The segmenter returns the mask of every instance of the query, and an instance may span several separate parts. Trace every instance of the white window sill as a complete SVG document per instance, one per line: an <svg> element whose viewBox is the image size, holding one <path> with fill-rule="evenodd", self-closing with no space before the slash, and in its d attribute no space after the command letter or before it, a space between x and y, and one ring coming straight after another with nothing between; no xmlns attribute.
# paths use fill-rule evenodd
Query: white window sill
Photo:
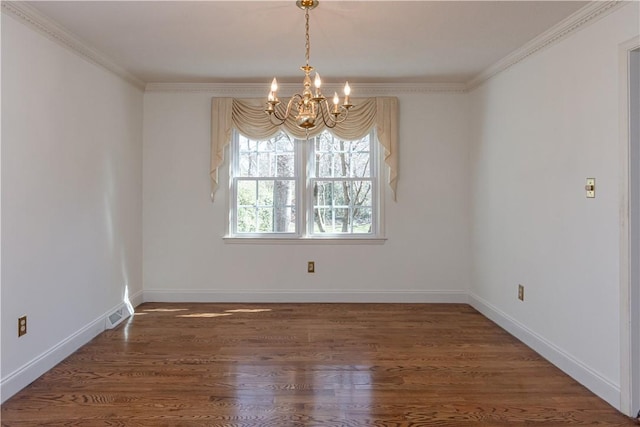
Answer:
<svg viewBox="0 0 640 427"><path fill-rule="evenodd" d="M224 243L231 244L271 245L382 245L386 242L387 238L376 238L366 237L362 238L344 237L316 237L312 238L306 237L292 237L270 238L244 237L234 237L227 236L223 237Z"/></svg>

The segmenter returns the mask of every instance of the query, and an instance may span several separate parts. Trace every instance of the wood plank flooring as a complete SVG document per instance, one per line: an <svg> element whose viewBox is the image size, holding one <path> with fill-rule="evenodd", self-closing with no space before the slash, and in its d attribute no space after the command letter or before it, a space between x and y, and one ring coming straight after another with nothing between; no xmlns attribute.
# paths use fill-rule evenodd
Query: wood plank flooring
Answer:
<svg viewBox="0 0 640 427"><path fill-rule="evenodd" d="M105 332L1 406L1 426L235 426L285 427L290 426L375 426L382 427L421 426L592 425L619 426L637 425L467 305L451 304L146 304L137 307L135 316L113 330Z"/></svg>

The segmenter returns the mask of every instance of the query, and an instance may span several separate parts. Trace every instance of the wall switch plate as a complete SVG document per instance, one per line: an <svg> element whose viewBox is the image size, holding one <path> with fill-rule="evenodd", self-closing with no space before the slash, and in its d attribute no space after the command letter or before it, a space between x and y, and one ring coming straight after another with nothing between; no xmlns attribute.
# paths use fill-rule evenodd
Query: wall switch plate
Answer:
<svg viewBox="0 0 640 427"><path fill-rule="evenodd" d="M589 198L595 198L595 178L587 178L585 187L586 193L586 197Z"/></svg>
<svg viewBox="0 0 640 427"><path fill-rule="evenodd" d="M524 286L521 284L519 284L518 287L518 298L520 301L524 301Z"/></svg>
<svg viewBox="0 0 640 427"><path fill-rule="evenodd" d="M315 262L313 261L308 261L308 267L307 272L310 273L314 273L315 271Z"/></svg>

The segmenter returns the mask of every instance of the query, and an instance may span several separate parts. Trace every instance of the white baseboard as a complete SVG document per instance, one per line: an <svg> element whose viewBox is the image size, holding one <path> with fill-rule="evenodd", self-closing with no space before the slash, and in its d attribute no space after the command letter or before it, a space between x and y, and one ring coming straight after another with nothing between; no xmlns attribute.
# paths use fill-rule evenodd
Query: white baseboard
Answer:
<svg viewBox="0 0 640 427"><path fill-rule="evenodd" d="M620 387L616 385L572 356L550 342L475 294L471 293L468 296L470 305L486 317L494 322L535 351L550 362L614 407L620 411Z"/></svg>
<svg viewBox="0 0 640 427"><path fill-rule="evenodd" d="M129 295L129 300L132 305L134 308L143 303L144 301L144 294L143 290L141 290L135 293L136 294Z"/></svg>
<svg viewBox="0 0 640 427"><path fill-rule="evenodd" d="M101 316L96 319L61 342L30 361L5 377L0 383L0 394L2 403L62 361L82 346L90 341L105 329L105 316Z"/></svg>
<svg viewBox="0 0 640 427"><path fill-rule="evenodd" d="M464 303L468 303L466 291L332 291L321 292L311 291L307 292L293 291L241 291L233 292L198 290L144 290L144 302L216 302L223 303L227 302L250 303Z"/></svg>
<svg viewBox="0 0 640 427"><path fill-rule="evenodd" d="M105 330L105 326L108 316L125 304L121 303L114 307L62 341L16 370L9 374L0 381L0 403L4 403L8 399L24 388L65 359ZM142 303L142 291L130 296L130 301L134 307Z"/></svg>

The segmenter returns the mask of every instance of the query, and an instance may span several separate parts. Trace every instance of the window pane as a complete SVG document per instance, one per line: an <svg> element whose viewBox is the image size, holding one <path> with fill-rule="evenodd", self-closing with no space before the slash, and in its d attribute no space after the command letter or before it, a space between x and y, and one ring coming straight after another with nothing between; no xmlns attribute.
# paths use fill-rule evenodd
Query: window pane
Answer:
<svg viewBox="0 0 640 427"><path fill-rule="evenodd" d="M342 141L326 132L315 138L314 148L315 150L315 159L314 176L319 177L369 177L371 173L370 171L371 153L371 143L369 135L359 140L353 141Z"/></svg>
<svg viewBox="0 0 640 427"><path fill-rule="evenodd" d="M247 153L240 153L239 158L239 176L246 177L257 176L257 157L256 153L245 152Z"/></svg>
<svg viewBox="0 0 640 427"><path fill-rule="evenodd" d="M334 139L332 135L327 132L323 132L323 133L317 136L315 142L316 140L316 150L320 152L330 152L334 151Z"/></svg>
<svg viewBox="0 0 640 427"><path fill-rule="evenodd" d="M329 233L333 234L338 233L346 233L350 232L349 208L336 208L332 209L328 208L320 208L315 210L315 215L314 232L319 233Z"/></svg>
<svg viewBox="0 0 640 427"><path fill-rule="evenodd" d="M236 232L241 233L250 233L256 231L256 211L254 207L241 207L237 209L237 228Z"/></svg>
<svg viewBox="0 0 640 427"><path fill-rule="evenodd" d="M356 207L359 206L372 206L372 182L363 180L361 181L349 181L349 204L350 204Z"/></svg>
<svg viewBox="0 0 640 427"><path fill-rule="evenodd" d="M295 232L295 194L296 188L294 179L281 180L251 179L251 180L237 180L237 223L236 232L241 233L259 232L270 233Z"/></svg>
<svg viewBox="0 0 640 427"><path fill-rule="evenodd" d="M295 211L294 207L295 197L295 181L291 180L279 180L274 182L273 191L274 208L273 227L272 232L295 232Z"/></svg>
<svg viewBox="0 0 640 427"><path fill-rule="evenodd" d="M273 206L273 181L258 180L258 193L256 203L257 206Z"/></svg>
<svg viewBox="0 0 640 427"><path fill-rule="evenodd" d="M333 156L333 175L331 176L338 177L344 177L348 176L348 170L349 166L348 157L348 153L336 152Z"/></svg>
<svg viewBox="0 0 640 427"><path fill-rule="evenodd" d="M275 176L280 177L293 177L295 173L294 162L294 153L277 153L275 161Z"/></svg>
<svg viewBox="0 0 640 427"><path fill-rule="evenodd" d="M294 143L288 135L283 132L275 137L276 143L276 151L281 152L286 152L293 153L295 148Z"/></svg>
<svg viewBox="0 0 640 427"><path fill-rule="evenodd" d="M372 233L372 209L369 207L357 207L359 208L354 208L352 218L352 233Z"/></svg>
<svg viewBox="0 0 640 427"><path fill-rule="evenodd" d="M249 139L241 135L239 135L239 146L240 152L247 151L255 151L257 146L257 142Z"/></svg>
<svg viewBox="0 0 640 427"><path fill-rule="evenodd" d="M316 164L314 176L319 177L332 177L333 175L332 170L333 172L333 156L331 153L321 152L316 152Z"/></svg>
<svg viewBox="0 0 640 427"><path fill-rule="evenodd" d="M286 134L282 133L269 140L259 141L253 141L241 136L239 138L239 155L238 162L239 168L238 172L240 177L275 177L280 176L289 177L293 177L295 173L295 148L294 143Z"/></svg>
<svg viewBox="0 0 640 427"><path fill-rule="evenodd" d="M252 180L244 180L238 181L237 188L237 203L238 207L243 206L255 206L257 197L256 189L256 182Z"/></svg>
<svg viewBox="0 0 640 427"><path fill-rule="evenodd" d="M331 209L321 208L315 208L314 211L314 224L313 229L314 233L321 233L332 232L333 226L333 218ZM329 230L326 229L329 228Z"/></svg>
<svg viewBox="0 0 640 427"><path fill-rule="evenodd" d="M257 189L256 182L252 180L243 180L237 182L236 231L236 232L240 233L256 232L256 205Z"/></svg>
<svg viewBox="0 0 640 427"><path fill-rule="evenodd" d="M314 208L314 221L313 232L320 234L324 233L339 234L343 233L366 234L372 232L372 210L368 207L358 207L353 209L345 208Z"/></svg>
<svg viewBox="0 0 640 427"><path fill-rule="evenodd" d="M273 208L269 207L270 208L266 208L258 208L257 211L258 221L257 232L273 232Z"/></svg>
<svg viewBox="0 0 640 427"><path fill-rule="evenodd" d="M314 224L313 229L314 233L370 233L372 221L372 190L373 186L371 180L335 180L331 181L321 180L313 180L314 196Z"/></svg>
<svg viewBox="0 0 640 427"><path fill-rule="evenodd" d="M267 152L261 152L257 154L258 164L257 176L262 177L270 177L274 176L273 173L274 168L273 165L273 157L271 153Z"/></svg>
<svg viewBox="0 0 640 427"><path fill-rule="evenodd" d="M351 172L350 177L369 177L371 172L370 171L370 157L371 157L369 152L356 152L351 154Z"/></svg>
<svg viewBox="0 0 640 427"><path fill-rule="evenodd" d="M328 181L314 180L314 205L318 207L329 206L342 206L346 207L353 206L372 206L372 184L371 180L340 180Z"/></svg>
<svg viewBox="0 0 640 427"><path fill-rule="evenodd" d="M333 193L333 182L329 181L316 181L314 185L314 206L319 207L332 206L334 200Z"/></svg>
<svg viewBox="0 0 640 427"><path fill-rule="evenodd" d="M271 152L275 150L275 140L273 139L269 139L271 140L267 140L257 141L257 151L260 152Z"/></svg>

